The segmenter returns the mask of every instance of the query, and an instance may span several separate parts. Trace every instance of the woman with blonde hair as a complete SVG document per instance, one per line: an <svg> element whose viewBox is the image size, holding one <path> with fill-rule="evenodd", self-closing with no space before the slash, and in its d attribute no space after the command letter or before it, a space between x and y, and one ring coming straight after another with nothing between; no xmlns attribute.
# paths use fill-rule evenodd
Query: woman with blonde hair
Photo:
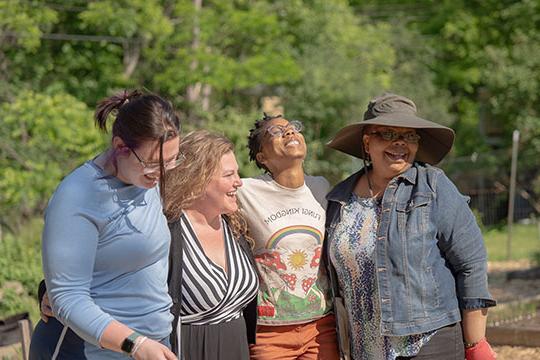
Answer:
<svg viewBox="0 0 540 360"><path fill-rule="evenodd" d="M174 316L171 340L174 351L180 346L182 356L187 359L206 360L235 359L249 359L248 341L255 342L255 302L259 283L246 232L246 224L237 213L237 189L242 185L234 152L234 146L226 137L200 129L188 134L181 140L180 151L187 160L172 173L167 184L169 205L166 210L172 237L169 273L169 291L173 300L172 312Z"/></svg>
<svg viewBox="0 0 540 360"><path fill-rule="evenodd" d="M247 235L247 224L237 211L236 191L242 184L238 174L238 166L233 152L234 146L225 136L202 130L189 133L180 141L179 150L183 160L182 164L169 173L165 184L167 204L164 210L168 219L171 237L168 274L169 294L172 299L172 330L170 341L172 349L179 357L191 360L249 359L248 343L255 343L256 309L256 295L259 284L254 261L251 254L251 240ZM82 341L74 334L69 339L72 353L82 349ZM42 301L42 318L54 316ZM51 334L50 337L58 338L59 334Z"/></svg>

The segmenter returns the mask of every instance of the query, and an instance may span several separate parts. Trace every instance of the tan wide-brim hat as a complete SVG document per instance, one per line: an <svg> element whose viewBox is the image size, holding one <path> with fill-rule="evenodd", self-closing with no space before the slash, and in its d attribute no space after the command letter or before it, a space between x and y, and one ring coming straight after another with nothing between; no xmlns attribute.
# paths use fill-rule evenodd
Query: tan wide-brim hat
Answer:
<svg viewBox="0 0 540 360"><path fill-rule="evenodd" d="M344 127L327 143L329 147L359 158L364 158L362 137L364 133L364 128L370 125L376 125L412 128L420 135L419 148L415 158L416 161L425 162L434 165L440 162L452 148L455 136L454 131L449 128L421 118L416 115L416 106L412 100L396 94L386 93L370 101L368 108L364 115L364 120Z"/></svg>

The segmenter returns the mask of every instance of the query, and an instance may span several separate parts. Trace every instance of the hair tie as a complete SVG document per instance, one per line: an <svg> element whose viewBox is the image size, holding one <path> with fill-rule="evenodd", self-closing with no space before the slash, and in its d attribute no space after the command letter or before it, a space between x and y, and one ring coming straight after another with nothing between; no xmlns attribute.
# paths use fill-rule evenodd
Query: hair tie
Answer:
<svg viewBox="0 0 540 360"><path fill-rule="evenodd" d="M121 102L119 107L123 106L124 104L129 103L130 98L130 94L127 90L123 90L125 91L123 92Z"/></svg>

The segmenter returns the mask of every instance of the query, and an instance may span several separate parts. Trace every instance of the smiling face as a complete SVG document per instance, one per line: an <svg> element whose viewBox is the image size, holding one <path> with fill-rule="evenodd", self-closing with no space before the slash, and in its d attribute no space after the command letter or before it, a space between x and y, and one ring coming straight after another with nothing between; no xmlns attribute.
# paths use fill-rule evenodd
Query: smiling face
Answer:
<svg viewBox="0 0 540 360"><path fill-rule="evenodd" d="M215 172L206 188L203 201L209 204L220 214L230 214L234 212L238 209L236 193L238 188L243 185L238 172L238 165L234 153L231 151L223 155L221 159L219 168Z"/></svg>
<svg viewBox="0 0 540 360"><path fill-rule="evenodd" d="M364 149L368 152L372 162L374 171L378 173L386 179L390 179L404 172L411 167L419 147L418 142L410 141L416 138L413 134L417 134L415 130L410 128L381 126L375 125L369 127L363 137ZM381 134L385 132L394 132L400 135L397 139L389 140L385 140Z"/></svg>
<svg viewBox="0 0 540 360"><path fill-rule="evenodd" d="M157 185L159 181L160 175L159 166L154 166L160 162L160 145L158 140L150 141L144 141L134 149L128 148L120 137L113 137L113 146L117 154L117 177L126 184L131 184L141 188L149 189ZM163 143L163 160L165 164L171 164L178 158L179 152L179 137L175 137ZM156 171L150 171L141 163L141 159L148 167Z"/></svg>
<svg viewBox="0 0 540 360"><path fill-rule="evenodd" d="M272 173L283 166L289 166L291 161L296 161L300 163L305 159L307 151L305 140L302 134L294 129L296 128L290 124L289 121L283 118L277 118L269 121L265 126L265 132L262 136L261 147L260 151L256 156L258 162L263 165ZM272 131L276 129L276 128L283 131Z"/></svg>

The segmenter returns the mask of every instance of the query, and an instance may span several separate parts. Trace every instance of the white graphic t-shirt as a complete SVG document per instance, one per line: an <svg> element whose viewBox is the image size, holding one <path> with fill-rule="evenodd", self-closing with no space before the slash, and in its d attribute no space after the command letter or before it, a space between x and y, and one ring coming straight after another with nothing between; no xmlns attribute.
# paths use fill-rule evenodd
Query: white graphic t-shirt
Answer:
<svg viewBox="0 0 540 360"><path fill-rule="evenodd" d="M241 207L248 221L251 235L255 241L254 253L261 277L258 304L259 324L274 325L297 324L309 322L322 317L331 310L328 282L325 269L319 266L324 235L326 201L325 197L329 189L329 182L323 177L305 176L305 184L299 188L293 189L284 187L275 182L269 175L265 174L254 178L243 179L243 185L238 191Z"/></svg>

